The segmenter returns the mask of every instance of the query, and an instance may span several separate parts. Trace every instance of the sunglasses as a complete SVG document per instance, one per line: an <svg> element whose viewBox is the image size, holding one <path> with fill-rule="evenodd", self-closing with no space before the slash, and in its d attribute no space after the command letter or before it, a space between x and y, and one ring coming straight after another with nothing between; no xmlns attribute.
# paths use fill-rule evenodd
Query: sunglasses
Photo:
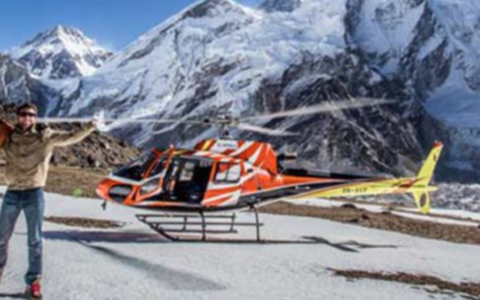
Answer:
<svg viewBox="0 0 480 300"><path fill-rule="evenodd" d="M23 118L28 117L32 117L32 118L37 116L36 114L32 113L24 112L22 112L18 114L20 117L25 117Z"/></svg>

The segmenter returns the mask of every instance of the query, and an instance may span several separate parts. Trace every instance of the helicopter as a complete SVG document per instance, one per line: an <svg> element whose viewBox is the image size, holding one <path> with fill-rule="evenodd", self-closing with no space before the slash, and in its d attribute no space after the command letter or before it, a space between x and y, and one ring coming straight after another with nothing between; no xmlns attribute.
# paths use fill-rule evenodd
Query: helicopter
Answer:
<svg viewBox="0 0 480 300"><path fill-rule="evenodd" d="M123 122L149 122L216 126L222 129L223 133L219 139L207 139L199 142L191 149L184 149L171 146L166 149L151 149L129 163L115 170L106 178L100 182L96 190L97 195L103 200L135 208L150 210L151 214L136 214L137 219L170 240L182 240L182 234L200 234L203 241L207 240L207 234L217 234L236 233L238 227L254 227L256 231L256 240L261 241L260 229L262 225L257 208L286 199L350 197L392 194L408 194L413 196L417 207L421 213L426 214L430 211L430 193L438 189L430 183L443 146L442 142L436 142L416 177L397 178L335 173L299 168L284 168L283 161L296 159L296 155L276 153L272 145L266 142L239 140L230 138L230 129L235 128L275 136L294 136L295 133L253 125L247 122L253 121L306 115L346 109L358 108L391 103L381 100L361 99L336 102L335 106L324 104L259 116L236 118L227 115L214 119L184 120L152 120L124 119ZM253 211L255 215L255 222L238 222L236 213L245 210Z"/></svg>

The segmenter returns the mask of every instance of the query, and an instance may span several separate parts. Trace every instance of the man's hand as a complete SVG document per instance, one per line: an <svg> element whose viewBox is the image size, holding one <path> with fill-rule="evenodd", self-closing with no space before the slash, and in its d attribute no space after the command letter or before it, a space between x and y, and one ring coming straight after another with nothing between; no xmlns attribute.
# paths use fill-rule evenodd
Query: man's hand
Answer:
<svg viewBox="0 0 480 300"><path fill-rule="evenodd" d="M109 126L107 125L103 116L98 117L98 116L92 119L91 123L95 128L97 130L101 132L108 132L109 128Z"/></svg>
<svg viewBox="0 0 480 300"><path fill-rule="evenodd" d="M100 121L97 119L91 119L93 120L89 123L92 125L97 129L98 129Z"/></svg>

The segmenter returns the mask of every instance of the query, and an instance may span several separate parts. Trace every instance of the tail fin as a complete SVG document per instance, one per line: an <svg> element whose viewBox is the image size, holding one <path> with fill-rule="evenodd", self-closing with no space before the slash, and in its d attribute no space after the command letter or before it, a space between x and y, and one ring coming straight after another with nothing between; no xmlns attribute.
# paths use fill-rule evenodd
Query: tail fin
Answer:
<svg viewBox="0 0 480 300"><path fill-rule="evenodd" d="M439 142L435 142L434 146L429 155L425 161L418 174L414 185L412 191L416 204L421 213L428 214L430 210L430 197L429 192L436 190L436 188L429 185L433 176L440 155L443 148L443 144Z"/></svg>
<svg viewBox="0 0 480 300"><path fill-rule="evenodd" d="M417 181L418 184L428 186L433 176L434 171L443 148L443 144L439 142L435 142L434 146L429 155L425 161L417 176L418 182Z"/></svg>

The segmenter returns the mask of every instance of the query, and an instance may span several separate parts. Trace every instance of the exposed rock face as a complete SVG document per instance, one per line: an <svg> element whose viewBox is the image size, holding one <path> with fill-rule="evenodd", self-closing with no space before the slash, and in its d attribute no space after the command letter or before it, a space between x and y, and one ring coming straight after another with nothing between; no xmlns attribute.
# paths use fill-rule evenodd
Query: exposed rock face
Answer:
<svg viewBox="0 0 480 300"><path fill-rule="evenodd" d="M449 162L441 167L445 179L461 178L463 180L479 180L480 170L476 163L479 159L479 143L475 137L480 136L480 88L478 79L480 75L480 56L477 50L480 45L480 35L476 29L480 27L480 2L463 0L458 3L443 0L433 1L424 0L384 1L350 0L349 7L348 22L351 34L351 40L355 43L368 59L368 63L387 77L396 76L425 103L429 113L442 122L443 132L437 137L447 142L446 157Z"/></svg>
<svg viewBox="0 0 480 300"><path fill-rule="evenodd" d="M55 94L54 90L31 75L27 69L17 61L13 60L9 55L0 54L0 104L16 104L28 102L35 102L39 107L39 113L43 115L52 104L50 101L58 98Z"/></svg>
<svg viewBox="0 0 480 300"><path fill-rule="evenodd" d="M260 8L268 12L291 12L298 8L302 4L302 0L265 0L260 6Z"/></svg>
<svg viewBox="0 0 480 300"><path fill-rule="evenodd" d="M111 169L125 164L140 154L140 150L110 135L95 132L76 146L56 148L52 157L52 163L55 165L62 165L89 168L96 168ZM72 131L80 129L80 125L72 125L54 126L54 129Z"/></svg>

